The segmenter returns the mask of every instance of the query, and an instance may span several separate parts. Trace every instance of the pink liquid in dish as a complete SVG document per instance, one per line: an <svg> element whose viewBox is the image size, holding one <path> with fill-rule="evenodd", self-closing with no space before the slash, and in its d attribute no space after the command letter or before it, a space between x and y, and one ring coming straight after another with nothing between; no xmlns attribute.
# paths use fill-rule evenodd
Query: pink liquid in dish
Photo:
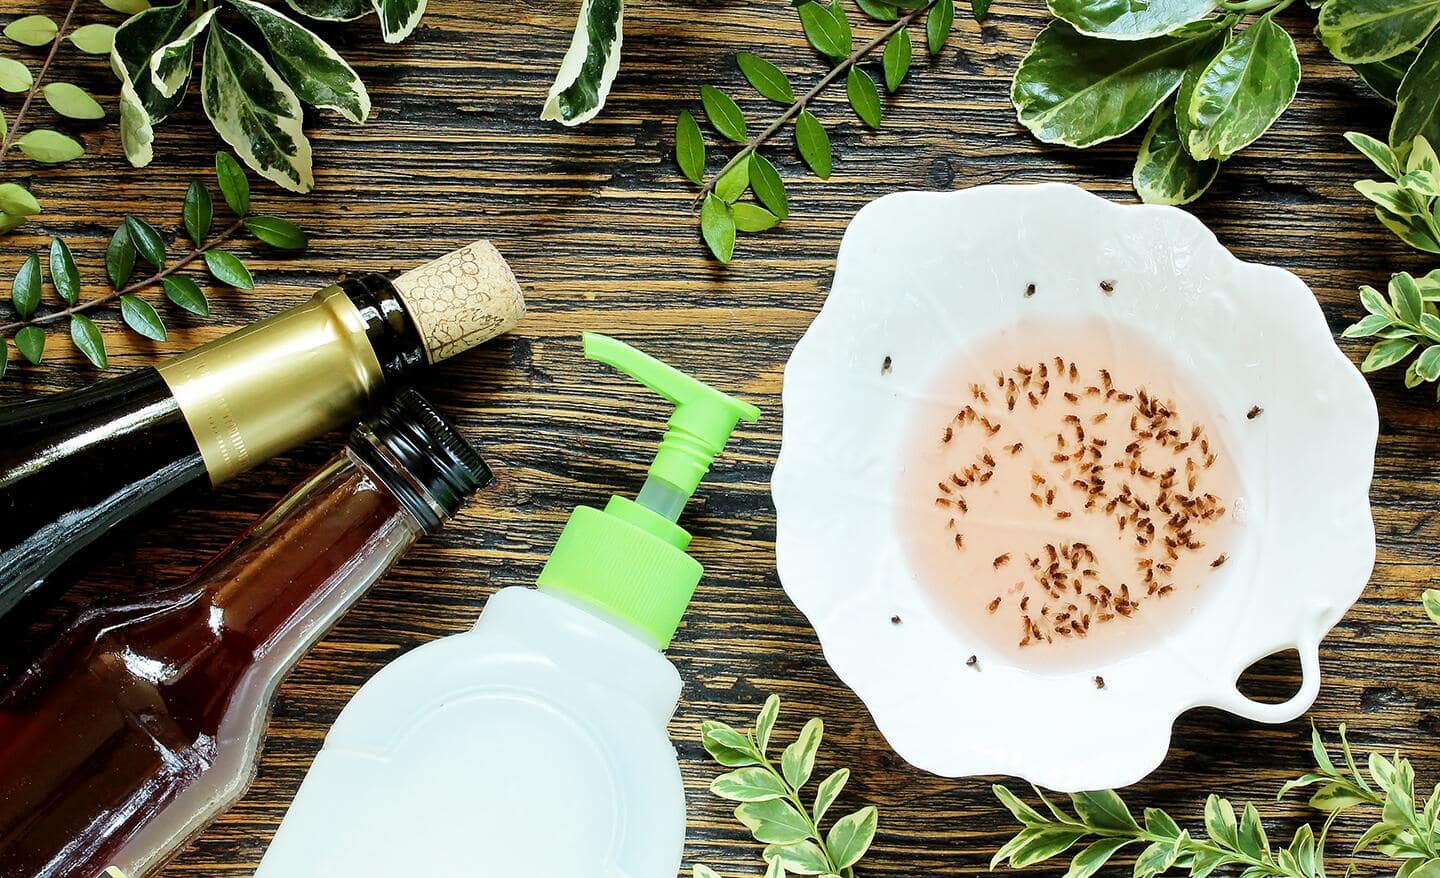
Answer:
<svg viewBox="0 0 1440 878"><path fill-rule="evenodd" d="M971 345L939 370L910 423L906 464L899 485L899 522L913 571L946 619L977 642L978 660L995 659L1037 671L1071 671L1139 652L1181 624L1216 588L1240 534L1234 510L1244 488L1220 430L1225 418L1163 349L1135 331L1097 319L1029 322Z"/></svg>

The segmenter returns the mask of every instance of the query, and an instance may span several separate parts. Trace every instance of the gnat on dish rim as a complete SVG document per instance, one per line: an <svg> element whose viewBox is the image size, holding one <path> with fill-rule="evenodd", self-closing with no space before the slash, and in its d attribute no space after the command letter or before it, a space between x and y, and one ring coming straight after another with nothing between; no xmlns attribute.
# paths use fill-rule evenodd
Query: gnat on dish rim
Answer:
<svg viewBox="0 0 1440 878"><path fill-rule="evenodd" d="M1194 707L1213 706L1264 723L1291 721L1313 704L1320 684L1318 643L1362 592L1374 565L1375 540L1368 495L1379 423L1374 400L1363 378L1337 347L1312 291L1289 271L1236 260L1197 219L1174 207L1116 205L1071 185L1047 184L889 195L861 209L845 233L830 297L787 364L784 386L784 440L773 480L779 573L788 595L810 619L837 674L863 698L892 747L915 766L941 775L1009 774L1061 792L1116 787L1139 781L1163 761L1176 716ZM1028 315L1097 317L1147 333L1214 399L1245 489L1246 534L1209 597L1164 637L1139 653L1062 673L1036 673L993 660L937 612L912 570L899 536L894 488L914 399L932 384L935 372L960 346L1025 320ZM1236 680L1253 661L1290 648L1298 651L1304 679L1294 697L1280 704L1257 703L1236 691ZM1264 416L1248 423L1246 413L1259 402Z"/></svg>

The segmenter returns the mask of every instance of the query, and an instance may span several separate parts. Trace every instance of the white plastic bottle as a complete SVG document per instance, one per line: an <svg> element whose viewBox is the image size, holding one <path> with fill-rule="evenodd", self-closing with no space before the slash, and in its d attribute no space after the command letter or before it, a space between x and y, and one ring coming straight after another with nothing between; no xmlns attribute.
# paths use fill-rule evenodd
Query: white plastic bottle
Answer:
<svg viewBox="0 0 1440 878"><path fill-rule="evenodd" d="M644 487L635 501L613 496L604 511L584 506L575 509L534 589L510 587L492 595L473 630L427 644L398 659L365 684L339 716L256 873L256 878L552 878L673 878L680 864L686 820L678 760L665 730L681 691L679 676L663 655L703 571L684 551L691 537L674 521L739 420L756 421L759 411L613 339L587 333L585 354L628 372L677 405Z"/></svg>

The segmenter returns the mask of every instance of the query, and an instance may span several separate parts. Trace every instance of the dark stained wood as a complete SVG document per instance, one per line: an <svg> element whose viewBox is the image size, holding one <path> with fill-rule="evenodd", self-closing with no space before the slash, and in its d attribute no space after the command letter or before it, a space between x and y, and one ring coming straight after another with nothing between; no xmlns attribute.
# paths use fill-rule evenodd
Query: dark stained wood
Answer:
<svg viewBox="0 0 1440 878"><path fill-rule="evenodd" d="M1013 826L984 779L937 779L910 768L889 750L861 704L829 671L809 624L784 596L773 567L774 516L766 485L781 440L781 372L790 350L823 302L844 224L864 202L894 190L1048 180L1069 180L1121 201L1133 200L1127 177L1138 137L1084 153L1040 146L1016 122L1008 103L1009 77L1045 16L1040 0L998 2L983 28L961 14L951 46L887 101L885 129L865 132L833 91L818 104L836 142L836 175L826 183L804 173L788 137L768 152L793 184L793 217L773 233L742 240L738 260L726 269L705 257L686 186L671 159L671 123L706 81L730 86L754 120L775 110L744 88L729 56L756 47L803 82L821 72L792 14L774 0L636 0L627 11L624 69L603 115L578 131L537 121L543 94L568 39L578 1L546 0L488 3L436 0L414 40L384 46L370 23L333 32L372 88L376 113L363 129L325 113L312 116L319 189L302 199L257 185L258 208L303 221L314 242L300 257L246 247L262 287L257 292L216 291L213 320L199 322L162 307L174 335L156 346L118 330L113 312L104 318L114 371L137 367L292 304L341 273L401 269L480 236L495 240L525 284L533 313L513 336L443 366L420 383L485 450L500 479L441 535L425 541L298 666L281 690L257 778L248 795L164 871L165 877L249 875L336 714L365 679L408 648L469 627L494 589L532 583L571 506L636 489L667 410L639 387L579 356L580 331L609 331L762 406L763 422L740 429L686 517L707 576L670 654L686 684L672 728L686 778L690 825L685 864L703 860L730 875L759 874L759 848L705 786L715 772L695 738L704 717L745 725L768 691L785 698L782 737L814 714L828 723L822 768L850 765L855 774L841 804L877 803L882 828L863 875L977 875ZM1381 550L1372 586L1323 646L1323 693L1309 717L1328 731L1347 721L1358 747L1404 748L1426 786L1440 777L1436 628L1424 619L1417 598L1440 570L1440 431L1433 391L1405 391L1395 369L1372 379L1383 421L1373 496ZM1384 232L1349 185L1371 170L1340 138L1351 127L1381 133L1387 110L1310 36L1312 14L1299 3L1283 17L1299 41L1306 75L1297 104L1263 141L1230 163L1197 212L1239 256L1293 269L1315 289L1336 332L1360 315L1356 286L1434 266ZM105 235L127 211L178 229L178 206L191 175L206 174L218 141L192 101L159 129L154 166L141 172L124 165L112 127L84 135L90 158L34 174L33 188L47 209L39 222L0 240L0 277L52 232L68 236L94 289ZM1206 709L1182 717L1166 765L1127 795L1196 825L1206 791L1259 801L1278 832L1314 816L1299 801L1271 804L1278 785L1308 766L1308 719L1266 728ZM79 598L182 578L333 451L336 437L316 441L180 511L154 516L90 556ZM41 369L12 366L0 395L8 401L93 380L66 341L51 340L51 363ZM1280 696L1295 687L1294 663L1268 663L1258 685ZM102 61L82 63L73 78L110 93ZM6 0L6 13L36 8Z"/></svg>

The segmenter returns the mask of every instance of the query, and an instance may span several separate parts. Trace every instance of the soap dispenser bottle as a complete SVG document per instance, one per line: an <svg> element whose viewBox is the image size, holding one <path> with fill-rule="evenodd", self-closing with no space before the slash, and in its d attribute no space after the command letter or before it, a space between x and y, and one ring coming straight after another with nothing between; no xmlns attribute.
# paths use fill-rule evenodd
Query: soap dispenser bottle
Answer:
<svg viewBox="0 0 1440 878"><path fill-rule="evenodd" d="M584 354L632 375L676 406L645 483L634 501L614 495L604 509L576 507L533 589L511 586L494 594L471 631L429 643L398 659L363 686L337 718L254 878L392 878L397 875L646 878L674 878L682 857L685 815L681 773L665 728L682 690L679 675L661 652L669 643L703 571L685 551L691 536L675 521L739 420L756 421L760 412L612 338L586 333Z"/></svg>

